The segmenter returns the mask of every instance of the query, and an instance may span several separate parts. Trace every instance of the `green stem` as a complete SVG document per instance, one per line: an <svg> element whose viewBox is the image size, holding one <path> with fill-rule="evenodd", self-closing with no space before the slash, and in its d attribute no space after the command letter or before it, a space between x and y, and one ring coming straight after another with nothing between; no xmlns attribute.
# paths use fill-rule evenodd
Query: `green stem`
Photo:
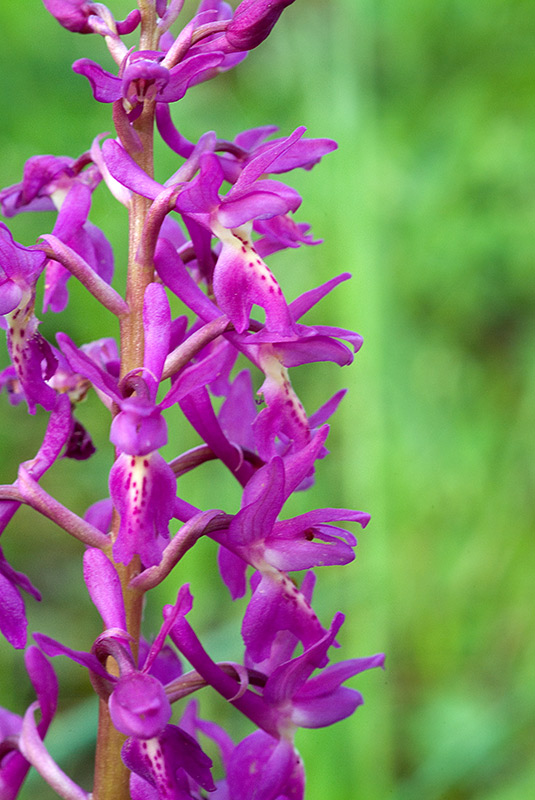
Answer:
<svg viewBox="0 0 535 800"><path fill-rule="evenodd" d="M134 193L129 210L129 253L126 292L126 298L130 311L120 319L121 359L121 377L132 370L142 366L144 353L143 302L146 287L154 279L154 267L152 263L143 263L138 260L139 245L151 201ZM107 703L101 701L99 705L99 718L95 764L95 776L93 800L130 800L129 783L129 771L121 760L120 751L126 737L112 725ZM137 649L140 634L142 610L143 592L129 587L130 582L140 571L140 561L136 556L129 565L115 564L121 580L126 614L127 630L134 637L133 650ZM145 102L143 112L133 125L142 142L142 149L131 155L150 177L154 175L153 160L154 102ZM153 4L140 0L138 4L142 15L140 50L152 50L157 48L158 42L157 20ZM112 525L112 542L117 538L120 521L119 515L115 513ZM116 672L116 663L110 658L107 667L111 673ZM112 558L111 547L108 555Z"/></svg>

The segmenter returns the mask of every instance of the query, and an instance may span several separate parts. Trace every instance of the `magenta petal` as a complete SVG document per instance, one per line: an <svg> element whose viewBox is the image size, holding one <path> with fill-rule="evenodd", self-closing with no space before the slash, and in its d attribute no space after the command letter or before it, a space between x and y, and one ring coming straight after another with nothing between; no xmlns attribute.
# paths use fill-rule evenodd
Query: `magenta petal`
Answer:
<svg viewBox="0 0 535 800"><path fill-rule="evenodd" d="M22 649L26 646L27 630L27 623L24 602L18 590L8 578L4 576L0 562L0 630L10 644L17 649Z"/></svg>
<svg viewBox="0 0 535 800"><path fill-rule="evenodd" d="M237 228L252 220L269 218L286 213L291 207L287 200L277 194L269 192L262 192L258 190L250 193L244 197L240 197L235 200L230 199L223 203L218 213L218 221L226 228ZM298 208L297 198L294 204Z"/></svg>
<svg viewBox="0 0 535 800"><path fill-rule="evenodd" d="M290 148L270 165L270 173L283 173L298 168L303 168L309 170L320 161L324 155L337 149L338 145L334 140L326 139L303 139L298 141Z"/></svg>
<svg viewBox="0 0 535 800"><path fill-rule="evenodd" d="M250 50L262 43L269 34L285 8L292 4L294 0L241 0L226 31L226 37L230 45L237 50Z"/></svg>
<svg viewBox="0 0 535 800"><path fill-rule="evenodd" d="M284 495L284 469L282 459L276 457L268 464L256 472L246 485L242 500L242 508L233 520L229 528L228 537L234 544L246 547L264 539L269 536L278 515L282 507Z"/></svg>
<svg viewBox="0 0 535 800"><path fill-rule="evenodd" d="M236 359L237 354L234 348L228 346L225 341L220 344L213 344L207 354L202 358L184 368L178 375L171 388L160 404L160 408L167 408L184 398L195 390L210 384L218 378L221 374L225 375L229 373Z"/></svg>
<svg viewBox="0 0 535 800"><path fill-rule="evenodd" d="M141 777L134 772L131 772L129 785L131 800L161 800L161 796L157 788Z"/></svg>
<svg viewBox="0 0 535 800"><path fill-rule="evenodd" d="M110 676L102 666L98 660L93 654L82 651L76 651L45 635L40 633L34 633L33 636L40 649L48 656L53 657L60 655L64 655L93 672L106 680L110 681Z"/></svg>
<svg viewBox="0 0 535 800"><path fill-rule="evenodd" d="M303 481L313 473L315 461L321 456L329 431L329 426L325 425L320 428L306 445L300 450L285 457L284 461L285 471L285 500L301 485Z"/></svg>
<svg viewBox="0 0 535 800"><path fill-rule="evenodd" d="M206 153L201 156L200 165L200 174L184 188L177 200L177 207L181 212L189 214L206 212L211 213L220 204L218 190L223 181L223 173L218 158L212 153Z"/></svg>
<svg viewBox="0 0 535 800"><path fill-rule="evenodd" d="M314 413L309 416L310 426L317 427L324 424L336 411L340 403L348 391L344 389L336 393Z"/></svg>
<svg viewBox="0 0 535 800"><path fill-rule="evenodd" d="M41 601L41 594L32 584L26 575L13 569L4 557L1 547L0 549L0 572L13 584L18 586L29 594L31 594L37 601Z"/></svg>
<svg viewBox="0 0 535 800"><path fill-rule="evenodd" d="M221 316L221 312L218 308L202 291L192 278L170 241L162 237L157 244L155 255L155 267L164 284L201 318L207 321L214 320Z"/></svg>
<svg viewBox="0 0 535 800"><path fill-rule="evenodd" d="M88 16L92 13L91 8L92 4L84 0L43 0L44 4L47 9L63 27L71 31L81 33L87 33L91 32L91 28L87 24Z"/></svg>
<svg viewBox="0 0 535 800"><path fill-rule="evenodd" d="M331 543L324 543L308 541L304 538L299 542L294 538L290 539L278 538L273 537L269 544L266 544L265 559L271 565L282 571L297 571L327 565L345 565L354 560L355 556L351 547L333 538Z"/></svg>
<svg viewBox="0 0 535 800"><path fill-rule="evenodd" d="M242 558L229 550L223 545L221 545L218 552L218 564L222 580L228 588L233 600L237 599L245 595L247 588L246 576L247 564Z"/></svg>
<svg viewBox="0 0 535 800"><path fill-rule="evenodd" d="M24 307L19 307L8 316L9 326L7 337L8 350L27 402L29 413L34 414L37 403L43 406L46 410L51 411L55 406L57 395L53 388L46 383L55 373L57 366L57 360L50 345L41 335L38 331L39 321L33 313L33 299Z"/></svg>
<svg viewBox="0 0 535 800"><path fill-rule="evenodd" d="M152 283L147 286L145 291L143 308L145 337L144 366L148 373L145 379L150 389L151 399L155 399L165 360L169 350L171 322L171 313L165 290L161 284Z"/></svg>
<svg viewBox="0 0 535 800"><path fill-rule="evenodd" d="M290 304L291 312L295 319L299 319L301 317L337 286L341 283L351 278L351 273L343 273L319 286L302 294Z"/></svg>
<svg viewBox="0 0 535 800"><path fill-rule="evenodd" d="M117 31L120 36L126 35L133 32L140 22L141 20L141 15L139 9L136 8L129 12L127 16L124 20L120 21L116 21Z"/></svg>
<svg viewBox="0 0 535 800"><path fill-rule="evenodd" d="M113 102L122 96L122 83L121 79L104 70L96 63L85 57L74 62L72 66L73 70L77 73L83 75L89 80L93 93L95 99L100 102L109 103Z"/></svg>
<svg viewBox="0 0 535 800"><path fill-rule="evenodd" d="M219 413L218 419L222 429L229 440L254 451L254 440L251 427L257 415L256 405L254 401L253 390L250 371L244 370L237 375L232 383Z"/></svg>
<svg viewBox="0 0 535 800"><path fill-rule="evenodd" d="M160 135L167 145L173 150L184 158L188 158L194 150L194 145L182 136L175 127L172 121L169 105L165 103L158 103L156 107L156 121Z"/></svg>
<svg viewBox="0 0 535 800"><path fill-rule="evenodd" d="M223 766L227 766L234 751L235 747L232 739L227 732L215 723L208 720L201 719L198 715L198 700L191 700L187 705L180 721L181 728L194 737L197 731L209 738L215 743L221 755Z"/></svg>
<svg viewBox="0 0 535 800"><path fill-rule="evenodd" d="M290 136L272 143L264 150L253 157L245 167L242 172L240 177L231 191L241 193L245 187L252 184L260 179L262 175L270 172L270 166L291 147L296 142L301 138L306 130L305 126L301 126L294 131Z"/></svg>
<svg viewBox="0 0 535 800"><path fill-rule="evenodd" d="M46 260L45 254L40 251L28 249L14 241L11 233L4 223L0 223L0 264L8 277L26 288L34 286Z"/></svg>
<svg viewBox="0 0 535 800"><path fill-rule="evenodd" d="M296 692L295 697L302 701L323 696L333 691L349 678L369 669L379 667L384 668L384 663L385 659L384 654L381 653L368 657L352 659L329 665L320 673L308 679L304 685Z"/></svg>
<svg viewBox="0 0 535 800"><path fill-rule="evenodd" d="M364 701L359 691L345 687L339 687L328 695L301 702L294 699L292 717L292 721L300 727L309 728L318 728L331 725L351 715Z"/></svg>
<svg viewBox="0 0 535 800"><path fill-rule="evenodd" d="M158 100L168 103L177 101L182 98L185 94L192 81L197 81L202 74L208 70L216 68L223 60L223 53L201 53L190 57L181 62L170 70L170 79L168 85L159 93Z"/></svg>
<svg viewBox="0 0 535 800"><path fill-rule="evenodd" d="M371 518L368 513L351 509L347 509L326 508L324 509L317 509L277 523L277 534L286 535L290 535L300 529L302 530L322 523L334 521L353 521L358 522L364 529L369 522ZM351 535L344 537L347 541L356 543L353 536Z"/></svg>
<svg viewBox="0 0 535 800"><path fill-rule="evenodd" d="M23 293L21 287L11 280L5 280L1 283L1 271L0 274L0 316L7 314L17 308L22 298Z"/></svg>
<svg viewBox="0 0 535 800"><path fill-rule="evenodd" d="M214 411L206 388L202 387L195 390L189 394L180 401L180 407L190 423L217 456L229 469L240 483L245 486L253 471L251 465L243 459L240 449L228 440L222 431Z"/></svg>
<svg viewBox="0 0 535 800"><path fill-rule="evenodd" d="M155 199L164 188L155 181L131 158L117 141L112 139L107 139L102 146L102 155L106 166L111 176L121 184L135 192L150 199Z"/></svg>
<svg viewBox="0 0 535 800"><path fill-rule="evenodd" d="M251 151L261 144L261 142L279 130L278 126L272 125L266 125L264 126L260 126L240 132L235 138L235 143L240 147L248 151Z"/></svg>
<svg viewBox="0 0 535 800"><path fill-rule="evenodd" d="M67 243L83 225L87 220L91 204L91 189L87 184L73 181L62 204L55 224L52 232L54 236Z"/></svg>
<svg viewBox="0 0 535 800"><path fill-rule="evenodd" d="M121 402L121 412L113 419L110 431L110 439L122 452L135 456L147 455L163 446L167 443L167 427L165 419L161 415L159 407L155 407L151 401L139 396L131 396Z"/></svg>
<svg viewBox="0 0 535 800"><path fill-rule="evenodd" d="M264 696L267 701L275 705L282 705L294 697L298 691L315 669L324 666L327 660L327 653L335 638L344 620L344 614L336 614L328 631L323 630L322 636L306 645L304 651L301 655L278 666L270 675L264 689Z"/></svg>
<svg viewBox="0 0 535 800"><path fill-rule="evenodd" d="M35 691L41 711L41 719L37 727L40 735L43 738L57 709L58 689L58 682L53 668L37 647L32 645L27 650L25 654L25 666Z"/></svg>
<svg viewBox="0 0 535 800"><path fill-rule="evenodd" d="M345 345L326 336L315 336L296 342L281 342L275 344L276 350L282 364L287 368L307 364L326 361L334 362L340 366L346 366L352 363L353 355L350 349Z"/></svg>
<svg viewBox="0 0 535 800"><path fill-rule="evenodd" d="M115 628L126 631L127 627L122 591L119 577L115 568L106 555L101 551L95 548L90 548L85 552L83 561L84 565L84 579L92 601L99 612L104 624L105 629Z"/></svg>
<svg viewBox="0 0 535 800"><path fill-rule="evenodd" d="M113 504L110 498L105 498L96 502L89 507L84 515L84 519L103 533L108 534L111 529L113 510Z"/></svg>

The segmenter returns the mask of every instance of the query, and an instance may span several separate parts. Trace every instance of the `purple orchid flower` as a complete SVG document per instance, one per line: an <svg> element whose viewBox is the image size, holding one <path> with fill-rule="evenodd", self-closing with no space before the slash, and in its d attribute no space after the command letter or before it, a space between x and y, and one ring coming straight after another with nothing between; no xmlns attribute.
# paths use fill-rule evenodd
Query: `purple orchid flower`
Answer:
<svg viewBox="0 0 535 800"><path fill-rule="evenodd" d="M281 288L272 273L256 252L250 234L250 223L256 218L267 218L296 210L302 200L296 192L278 181L262 178L272 164L300 139L305 129L301 128L253 158L243 169L237 181L226 195L220 196L217 191L225 178L217 157L209 151L200 156L200 174L183 187L177 198L176 210L204 227L221 240L221 248L213 276L213 288L219 308L230 318L239 333L248 327L250 307L256 303L266 310L266 327L283 335L291 335L295 332ZM128 187L154 200L164 189L139 169L117 142L109 140L103 144L103 156L111 175Z"/></svg>
<svg viewBox="0 0 535 800"><path fill-rule="evenodd" d="M304 294L288 305L295 333L289 336L282 336L257 324L258 331L250 336L224 333L230 347L241 350L266 376L259 393L263 394L267 405L258 415L250 418L256 447L261 458L266 461L278 454L283 455L299 450L309 442L314 427L324 422L335 410L343 395L339 393L308 419L301 403L293 389L287 372L290 367L328 359L343 366L352 362L354 356L348 346L336 341L336 337L344 339L357 351L362 344L362 336L346 329L326 326L309 326L296 322L337 285L351 276L345 273ZM193 280L175 249L166 238L161 238L156 248L155 262L158 273L167 286L204 320L215 320L220 312L217 306L207 298ZM213 413L208 409L209 401L207 394L203 396L202 403L206 410L202 415L197 412L200 400L198 395L181 403L182 409L199 433L232 470L233 457L232 448L215 443L221 436Z"/></svg>
<svg viewBox="0 0 535 800"><path fill-rule="evenodd" d="M190 777L209 792L215 788L210 773L211 762L191 735L177 726L169 723L171 707L162 678L170 688L181 674L181 666L176 656L165 649L164 642L178 614L185 613L183 606L190 607L189 599L183 592L168 613L156 638L150 647L144 647L140 656L143 661L141 668L136 667L129 645L130 636L126 632L126 618L119 577L114 567L102 551L90 548L84 556L84 578L90 595L102 618L106 630L95 641L91 653L75 651L42 634L33 635L39 646L49 656L64 655L89 669L95 686L103 698L107 699L111 718L116 728L128 737L122 749L122 758L127 767L141 779L157 790L157 797L180 800L190 795L184 793ZM102 665L111 654L120 669L118 677L107 672ZM136 794L142 797L143 784L135 780Z"/></svg>
<svg viewBox="0 0 535 800"><path fill-rule="evenodd" d="M138 377L135 370L129 377L136 394L124 397L116 380L73 344L67 336L58 334L58 341L72 369L88 378L98 390L107 404L115 402L121 411L113 420L110 436L112 442L117 446L119 453L110 473L110 495L121 517L119 534L114 544L114 558L128 564L137 553L146 567L159 562L163 549L169 538L168 525L173 514L176 490L175 476L162 457L155 451L167 441L166 423L161 414L161 408L156 406L155 399L169 345L170 311L163 287L152 283L145 294L145 325L146 341L144 362L139 369L147 378Z"/></svg>
<svg viewBox="0 0 535 800"><path fill-rule="evenodd" d="M77 161L69 157L58 157L50 155L32 156L24 165L22 181L0 190L0 203L3 215L8 218L24 211L41 211L56 210L57 206L53 198L59 195L65 195L72 183L74 177L85 161L83 156Z"/></svg>
<svg viewBox="0 0 535 800"><path fill-rule="evenodd" d="M284 144L284 138L267 141L264 140L279 129L275 126L264 126L240 132L233 141L217 140L215 149L226 180L233 184L238 180L244 167L257 157L268 151L273 147ZM278 174L288 172L297 168L309 170L319 162L323 156L337 148L337 143L329 139L303 139L296 140L290 148L286 149L272 161L269 167L269 174Z"/></svg>
<svg viewBox="0 0 535 800"><path fill-rule="evenodd" d="M144 311L145 333L145 351L143 364L123 379L120 384L74 344L65 334L58 334L58 341L71 368L91 381L107 405L116 404L121 411L113 418L110 434L111 440L118 448L118 456L112 468L109 481L111 498L121 517L119 533L113 547L114 559L128 564L135 555L139 555L144 566L149 567L159 563L164 549L169 540L169 522L174 515L176 496L176 477L157 450L167 442L167 430L162 411L218 375L221 369L217 352L182 371L160 403L156 404L156 395L170 346L171 323L169 306L164 289L160 284L152 283L146 290ZM123 389L136 394L123 396Z"/></svg>
<svg viewBox="0 0 535 800"><path fill-rule="evenodd" d="M108 284L112 281L113 269L113 254L111 246L102 231L88 221L92 193L103 178L96 164L92 164L89 154L85 153L75 161L66 157L38 156L29 159L24 168L22 181L0 192L0 202L4 215L11 216L26 211L55 210L59 212L51 237L43 237L51 243L59 240L73 250L84 262L89 273L93 272ZM45 292L43 302L43 312L49 307L56 313L65 309L68 298L65 285L71 273L57 260L47 260L46 267Z"/></svg>
<svg viewBox="0 0 535 800"><path fill-rule="evenodd" d="M219 65L223 59L223 54L213 53L192 55L169 70L160 63L164 57L164 53L156 51L137 51L128 55L119 76L115 76L103 69L97 63L85 58L74 62L73 69L76 73L84 75L90 82L95 99L100 102L109 103L122 99L128 112L137 108L136 114L139 114L145 100L155 99L159 103L175 102L183 97L192 82L197 82Z"/></svg>
<svg viewBox="0 0 535 800"><path fill-rule="evenodd" d="M350 716L363 701L360 692L341 686L345 680L365 670L383 665L385 657L381 654L367 658L342 662L328 666L315 676L311 677L313 671L324 662L327 650L343 621L343 614L335 617L329 631L324 638L308 649L300 656L281 663L270 673L263 690L263 700L279 709L279 729L281 738L277 740L263 731L257 731L244 739L233 751L227 767L227 783L232 797L238 797L242 800L252 800L258 796L266 800L297 800L304 797L304 771L302 761L293 745L293 734L298 727L322 727ZM262 787L259 794L255 791L258 786Z"/></svg>
<svg viewBox="0 0 535 800"><path fill-rule="evenodd" d="M299 458L283 460L277 456L256 472L245 487L241 509L224 534L210 534L220 545L219 564L222 577L234 599L244 595L246 588L245 574L248 564L258 571L253 582L253 591L242 625L242 634L253 661L261 661L268 657L271 641L265 629L290 630L306 647L323 636L325 632L305 596L288 577L287 573L328 564L346 564L354 559L355 537L346 530L324 523L339 520L353 520L365 528L370 518L367 513L346 509L323 509L309 512L289 520L276 521L287 498L309 473L323 445L327 433L326 429L317 433L309 446L299 453Z"/></svg>
<svg viewBox="0 0 535 800"><path fill-rule="evenodd" d="M236 684L206 653L185 617L191 607L191 597L187 603L188 589L183 586L180 593L184 596L179 613L175 615L175 607L164 607L164 616L174 616L174 622L170 630L170 636L179 649L197 671L210 685L259 726L268 737L249 737L230 754L227 778L228 788L234 787L235 796L247 800L254 800L258 789L263 800L275 800L281 796L294 798L290 791L297 792L296 797L302 797L303 776L293 745L294 733L300 727L322 727L349 716L363 701L360 692L341 686L347 679L365 670L383 665L385 657L381 654L367 658L350 660L325 667L328 650L334 642L344 618L342 614L336 615L329 630L312 645L308 646L301 655L276 665L267 677L261 696L248 690L235 694ZM254 771L256 779L254 785L249 780ZM318 674L313 675L315 670L323 667ZM267 745L262 753L261 744Z"/></svg>

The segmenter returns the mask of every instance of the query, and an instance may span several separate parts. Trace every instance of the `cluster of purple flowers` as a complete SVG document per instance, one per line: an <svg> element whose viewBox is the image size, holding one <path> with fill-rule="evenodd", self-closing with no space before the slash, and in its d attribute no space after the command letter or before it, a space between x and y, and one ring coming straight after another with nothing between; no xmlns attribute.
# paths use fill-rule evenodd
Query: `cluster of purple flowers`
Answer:
<svg viewBox="0 0 535 800"><path fill-rule="evenodd" d="M78 158L37 156L27 161L21 182L0 192L3 216L44 208L58 211L53 230L29 248L14 241L7 227L0 222L0 305L11 363L0 375L0 384L13 404L25 403L33 415L39 405L49 414L47 431L35 458L21 464L14 484L0 486L0 534L23 503L42 513L85 545L84 579L91 599L103 619L103 632L85 653L36 632L25 665L38 697L22 718L0 708L0 797L15 798L32 764L63 799L125 797L97 750L96 784L92 795L78 787L51 758L42 740L55 713L58 685L48 657L64 655L85 667L103 708L99 737L107 724L119 733L120 757L132 800L180 800L210 796L222 800L297 800L304 795L304 769L293 742L296 729L326 726L350 715L363 700L358 691L342 686L348 678L383 663L383 655L330 663L328 653L345 618L339 613L326 628L312 609L313 567L352 562L356 538L338 522L369 523L369 514L351 509L321 508L290 518L280 518L289 495L312 486L316 460L326 456L327 422L345 393L339 391L311 416L306 413L290 381L290 368L320 361L350 364L362 341L358 333L338 327L302 323L301 318L349 275L344 273L288 302L265 259L278 250L316 244L306 225L293 220L302 198L276 177L297 168L309 169L337 146L331 139L305 139L303 127L283 138L270 126L245 131L229 142L207 132L196 143L188 141L173 125L168 104L183 97L188 88L234 66L265 39L290 0L242 0L234 12L223 0L202 0L196 14L175 38L170 31L184 0L141 0L124 21L117 21L105 5L81 0L43 0L47 9L65 29L102 36L119 68L117 75L84 58L72 68L87 78L97 101L112 104L116 138L95 137L89 151ZM250 594L241 629L245 649L242 663L214 662L186 618L194 602L187 584L180 587L175 604L164 606L162 627L151 645L138 636L143 596L167 577L199 537L208 537L217 545L219 574L233 599ZM110 416L115 458L109 477L109 495L78 516L47 493L38 481L60 456L85 460L95 452L90 434L76 418L76 406L92 388ZM68 304L68 279L73 275L120 323L120 338L78 344L59 332L54 345L39 333L35 308L37 283L44 276L44 311L61 312ZM89 221L92 195L101 181L130 212L130 255L125 296L112 287L113 249L103 233ZM199 509L178 495L176 478L217 458L243 488L240 509ZM0 631L15 648L26 648L27 625L22 590L39 600L39 591L7 562L0 549ZM238 744L216 723L201 719L195 699L185 704L179 723L171 722L172 704L209 685L258 728ZM178 406L203 443L167 462L159 451L167 442L166 410ZM152 123L177 157L178 169L162 184L152 177ZM220 756L224 777L214 783L210 758L202 751L198 735L211 739ZM236 362L250 363L263 378L259 411L249 368L236 369ZM173 320L168 297L177 296L189 312ZM121 37L140 29L140 49L128 48Z"/></svg>

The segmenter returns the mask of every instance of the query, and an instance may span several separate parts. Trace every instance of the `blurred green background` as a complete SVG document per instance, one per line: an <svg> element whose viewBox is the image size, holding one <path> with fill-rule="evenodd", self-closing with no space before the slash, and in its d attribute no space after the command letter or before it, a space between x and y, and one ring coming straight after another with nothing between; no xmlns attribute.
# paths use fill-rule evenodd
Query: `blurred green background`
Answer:
<svg viewBox="0 0 535 800"><path fill-rule="evenodd" d="M314 311L314 320L358 329L366 343L350 370L323 364L293 371L298 392L310 412L342 385L351 388L334 421L329 443L332 455L319 466L317 486L288 505L287 514L322 505L351 506L372 512L372 524L360 535L355 564L320 571L315 602L325 625L339 608L348 614L337 659L386 651L387 671L366 673L350 683L362 691L367 702L353 717L327 730L300 732L298 743L308 768L307 800L354 797L366 800L524 800L535 783L533 751L535 704L533 624L533 475L535 135L535 6L521 0L410 0L299 0L284 13L272 36L235 71L191 91L173 114L179 128L193 140L208 128L229 139L243 128L276 123L284 135L304 123L310 135L336 138L340 148L313 171L287 176L305 198L297 218L311 223L323 246L274 255L269 261L289 298L344 270L355 276ZM110 129L109 107L93 102L86 80L70 71L72 60L89 55L112 68L100 39L69 34L50 19L39 1L1 5L3 99L0 126L0 186L19 181L24 161L36 152L78 156L97 133ZM30 625L76 648L87 649L100 628L81 581L81 547L23 508L1 538L7 557L42 589L44 603L27 602ZM146 611L146 634L157 627L161 602L172 602L180 583L191 579L195 596L194 622L215 658L240 659L238 628L244 604L232 606L214 573L214 546L205 541L150 598ZM61 680L61 712L46 741L65 769L88 788L95 707L86 674L76 664L55 660ZM106 421L94 396L79 409L100 450L87 464L60 462L42 484L79 513L105 494L110 459ZM42 412L31 418L0 396L0 483L14 481L17 463L34 455L47 419ZM46 336L63 329L79 343L117 332L95 302L71 284L71 309L42 323ZM211 464L179 482L179 492L201 505L236 509L239 495L228 476ZM21 714L33 697L18 654L1 641L0 703ZM110 235L117 257L116 287L124 284L125 214L103 191L97 193L92 219ZM15 217L11 226L17 240L29 244L54 224L50 214ZM240 737L250 730L235 713L206 692L203 711L218 714ZM169 457L198 442L171 412ZM55 797L34 774L21 793L22 800ZM159 148L159 177L163 179L178 167L176 157ZM131 6L122 1L109 4L118 17Z"/></svg>

